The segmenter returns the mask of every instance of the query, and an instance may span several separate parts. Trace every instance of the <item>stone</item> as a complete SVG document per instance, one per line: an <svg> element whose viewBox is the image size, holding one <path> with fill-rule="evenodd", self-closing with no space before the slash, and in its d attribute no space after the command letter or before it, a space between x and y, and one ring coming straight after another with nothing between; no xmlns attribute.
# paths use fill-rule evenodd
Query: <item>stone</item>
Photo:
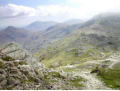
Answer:
<svg viewBox="0 0 120 91"><path fill-rule="evenodd" d="M9 79L8 77L7 84L8 85L9 85L13 86L18 84L20 82L12 77L10 77Z"/></svg>
<svg viewBox="0 0 120 91"><path fill-rule="evenodd" d="M0 69L0 74L5 74L5 73L4 69Z"/></svg>
<svg viewBox="0 0 120 91"><path fill-rule="evenodd" d="M5 87L7 83L7 80L4 80L0 82L0 86Z"/></svg>
<svg viewBox="0 0 120 91"><path fill-rule="evenodd" d="M61 65L61 60L58 60L49 66L52 68L57 67Z"/></svg>
<svg viewBox="0 0 120 91"><path fill-rule="evenodd" d="M103 57L101 58L105 57L105 54L101 52L100 55L100 57Z"/></svg>
<svg viewBox="0 0 120 91"><path fill-rule="evenodd" d="M4 74L0 74L0 82L6 79L6 76Z"/></svg>
<svg viewBox="0 0 120 91"><path fill-rule="evenodd" d="M15 66L18 66L19 64L19 60L15 60L14 63Z"/></svg>
<svg viewBox="0 0 120 91"><path fill-rule="evenodd" d="M39 78L35 78L34 80L37 84L38 82L39 84L40 80Z"/></svg>
<svg viewBox="0 0 120 91"><path fill-rule="evenodd" d="M34 71L32 66L28 65L21 65L19 66L21 71L21 72L25 74L26 76L30 76L35 77L36 75Z"/></svg>
<svg viewBox="0 0 120 91"><path fill-rule="evenodd" d="M10 67L14 67L14 63L12 62L6 62L5 64L5 68Z"/></svg>
<svg viewBox="0 0 120 91"><path fill-rule="evenodd" d="M13 74L17 74L18 73L18 69L15 67L14 67L10 69L10 73Z"/></svg>

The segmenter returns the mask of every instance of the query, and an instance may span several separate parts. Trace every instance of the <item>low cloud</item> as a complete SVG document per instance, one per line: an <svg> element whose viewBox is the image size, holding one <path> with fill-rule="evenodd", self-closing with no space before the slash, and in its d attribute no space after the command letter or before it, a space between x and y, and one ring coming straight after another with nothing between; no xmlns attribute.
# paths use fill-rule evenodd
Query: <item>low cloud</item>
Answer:
<svg viewBox="0 0 120 91"><path fill-rule="evenodd" d="M117 10L120 10L120 0L69 0L67 1L74 5L80 5L82 8L87 9L89 10L86 10L87 12L92 11L99 13L97 12L101 13L100 12L112 11L113 12Z"/></svg>
<svg viewBox="0 0 120 91"><path fill-rule="evenodd" d="M0 25L11 25L9 24L18 25L24 25L34 21L41 21L39 20L46 21L63 21L71 19L79 18L80 19L88 19L92 17L97 14L109 11L113 11L116 12L120 11L120 0L66 0L67 2L67 4L65 5L55 4L57 5L42 5L38 6L35 8L30 7L21 5L12 4L8 4L4 6L0 6Z"/></svg>
<svg viewBox="0 0 120 91"><path fill-rule="evenodd" d="M36 12L36 10L32 8L20 5L10 4L4 6L0 6L0 19L14 18L17 17L26 17L27 15L27 17L31 16L35 16Z"/></svg>
<svg viewBox="0 0 120 91"><path fill-rule="evenodd" d="M49 5L47 6L41 6L37 7L37 9L39 13L39 14L41 17L45 17L51 19L49 18L59 21L61 21L69 19L74 18L77 16L73 14L75 14L75 11L74 13L75 9L71 7L67 6L57 5Z"/></svg>
<svg viewBox="0 0 120 91"><path fill-rule="evenodd" d="M12 4L9 4L5 6L0 6L0 19L16 18L25 17L32 18L30 17L38 18L35 20L40 19L44 19L42 18L47 19L52 19L53 16L55 20L63 20L63 18L66 19L72 18L77 16L74 14L78 13L77 10L77 9L67 6L57 5L47 5L39 6L35 8L33 8L25 6Z"/></svg>
<svg viewBox="0 0 120 91"><path fill-rule="evenodd" d="M12 4L7 4L9 5L1 6L0 7L0 24L3 25L8 24L6 25L11 25L11 23L14 25L18 25L22 24L23 25L28 23L29 22L42 20L43 21L62 21L74 18L78 18L76 17L79 16L77 12L78 9L73 8L68 6L56 5L42 5L35 8L33 8L25 6Z"/></svg>

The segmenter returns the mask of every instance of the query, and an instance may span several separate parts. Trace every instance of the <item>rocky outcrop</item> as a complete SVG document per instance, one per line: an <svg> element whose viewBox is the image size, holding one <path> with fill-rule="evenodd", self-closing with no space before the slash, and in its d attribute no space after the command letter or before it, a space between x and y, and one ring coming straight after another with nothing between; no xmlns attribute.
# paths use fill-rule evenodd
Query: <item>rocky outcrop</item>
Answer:
<svg viewBox="0 0 120 91"><path fill-rule="evenodd" d="M37 62L38 61L34 59L28 52L23 49L17 44L13 43L9 43L9 44L4 45L6 46L1 47L0 52L0 89L40 89L40 85L39 87L36 87L36 83L37 85L41 80L42 74L39 74L45 70L45 69L41 63Z"/></svg>
<svg viewBox="0 0 120 91"><path fill-rule="evenodd" d="M16 60L24 60L25 62L33 67L37 67L41 68L44 66L34 58L33 58L31 54L30 54L20 46L18 44L14 43L9 43L5 45L1 48L0 52L1 50L1 53L5 54L5 55L15 59Z"/></svg>
<svg viewBox="0 0 120 91"><path fill-rule="evenodd" d="M12 90L18 89L23 90L27 89L28 90L34 89L32 90L49 89L78 89L74 86L72 86L73 82L71 81L71 77L68 77L68 75L62 73L64 72L58 72L54 70L46 69L42 64L32 57L32 55L30 54L17 44L13 43L9 43L2 47L1 46L0 53L0 88L1 90L5 89Z"/></svg>

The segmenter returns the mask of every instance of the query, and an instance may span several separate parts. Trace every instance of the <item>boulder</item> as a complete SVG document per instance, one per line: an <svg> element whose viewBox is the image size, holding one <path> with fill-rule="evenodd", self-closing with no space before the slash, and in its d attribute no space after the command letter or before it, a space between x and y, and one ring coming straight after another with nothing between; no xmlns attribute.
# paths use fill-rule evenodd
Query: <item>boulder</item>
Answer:
<svg viewBox="0 0 120 91"><path fill-rule="evenodd" d="M0 86L3 88L6 87L7 83L7 80L4 80L0 82Z"/></svg>
<svg viewBox="0 0 120 91"><path fill-rule="evenodd" d="M4 74L0 74L0 82L1 82L6 79L6 76Z"/></svg>
<svg viewBox="0 0 120 91"><path fill-rule="evenodd" d="M7 80L7 85L14 86L20 83L19 80L12 78L14 77L9 77Z"/></svg>

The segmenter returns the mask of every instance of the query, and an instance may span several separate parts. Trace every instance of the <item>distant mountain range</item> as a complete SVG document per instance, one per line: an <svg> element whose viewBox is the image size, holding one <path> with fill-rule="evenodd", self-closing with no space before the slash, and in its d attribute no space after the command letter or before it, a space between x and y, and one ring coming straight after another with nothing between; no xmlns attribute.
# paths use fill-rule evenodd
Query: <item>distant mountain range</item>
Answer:
<svg viewBox="0 0 120 91"><path fill-rule="evenodd" d="M74 25L86 22L84 20L76 19L72 19L64 22L62 23L69 25Z"/></svg>
<svg viewBox="0 0 120 91"><path fill-rule="evenodd" d="M120 30L120 19L119 14L111 14L109 15L101 15L94 17L90 20L86 22L81 25L80 24L76 25L77 27L77 28L68 34L66 35L61 39L54 42L50 44L45 48L41 50L39 51L41 52L36 53L37 56L40 61L43 61L44 65L45 63L47 67L51 67L55 66L56 67L63 66L69 64L74 64L79 63L82 59L82 61L91 60L97 59L98 61L101 57L102 53L106 56L110 55L113 52L120 51ZM69 28L71 29L70 26ZM69 61L64 61L67 60ZM73 29L73 26L72 27ZM57 65L54 65L55 64Z"/></svg>
<svg viewBox="0 0 120 91"><path fill-rule="evenodd" d="M26 38L30 35L27 30L21 28L17 28L10 26L5 29L1 31L0 32L0 45L5 43L14 41L15 42L22 43L23 45L23 41L24 43L25 39L28 39Z"/></svg>
<svg viewBox="0 0 120 91"><path fill-rule="evenodd" d="M24 28L16 28L12 26L7 27L7 28L1 31L0 32L1 38L0 45L8 42L13 42L11 41L17 42L23 45L26 49L31 50L35 50L35 51L46 45L51 42L59 39L65 36L78 28L81 24L77 25L78 26L74 25L71 25L62 23L48 22L35 22L31 24Z"/></svg>
<svg viewBox="0 0 120 91"><path fill-rule="evenodd" d="M85 22L84 22L80 20L71 20L63 23L49 22L35 22L31 24L24 28L17 28L10 26L5 29L1 31L0 32L0 45L4 44L5 43L13 41L17 42L21 44L27 49L35 52L35 51L39 50L44 47L48 45L49 44L53 43L53 42L61 39L67 36L73 32L78 31L78 30L87 33L96 33L100 35L100 34L104 34L104 36L107 32L107 34L119 36L120 30L119 32L120 26L119 27L120 22L120 18L118 14L112 14L106 15L102 14L97 16L92 19Z"/></svg>
<svg viewBox="0 0 120 91"><path fill-rule="evenodd" d="M34 22L25 27L25 29L36 31L43 31L50 27L51 26L53 26L57 24L57 22L49 21L43 22L39 21L35 21L37 22Z"/></svg>

